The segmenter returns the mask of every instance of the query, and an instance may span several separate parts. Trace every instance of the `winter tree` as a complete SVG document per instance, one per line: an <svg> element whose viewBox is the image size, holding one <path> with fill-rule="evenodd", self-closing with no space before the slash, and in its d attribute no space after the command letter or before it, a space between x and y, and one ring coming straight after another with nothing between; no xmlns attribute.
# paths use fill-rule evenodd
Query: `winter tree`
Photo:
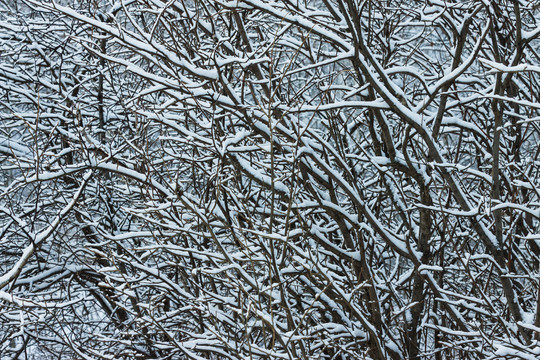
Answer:
<svg viewBox="0 0 540 360"><path fill-rule="evenodd" d="M0 0L0 358L18 359L537 359L540 347L540 5L534 0L481 1L261 0L148 0L96 1Z"/></svg>

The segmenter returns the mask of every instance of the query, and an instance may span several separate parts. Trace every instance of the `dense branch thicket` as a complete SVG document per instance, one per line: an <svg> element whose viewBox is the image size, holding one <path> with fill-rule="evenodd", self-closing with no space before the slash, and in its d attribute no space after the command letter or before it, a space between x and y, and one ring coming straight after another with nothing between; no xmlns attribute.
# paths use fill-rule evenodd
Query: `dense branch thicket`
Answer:
<svg viewBox="0 0 540 360"><path fill-rule="evenodd" d="M480 1L236 0L170 0L78 1L0 0L0 357L46 359L533 359L540 356L540 6L533 0Z"/></svg>

